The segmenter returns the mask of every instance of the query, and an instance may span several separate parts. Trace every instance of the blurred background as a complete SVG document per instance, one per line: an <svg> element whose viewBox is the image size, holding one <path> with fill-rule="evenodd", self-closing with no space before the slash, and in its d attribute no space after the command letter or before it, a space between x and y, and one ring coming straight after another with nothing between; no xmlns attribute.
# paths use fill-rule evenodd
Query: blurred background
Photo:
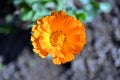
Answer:
<svg viewBox="0 0 120 80"><path fill-rule="evenodd" d="M0 80L120 80L120 1L118 0L1 0L0 3ZM32 47L30 39L31 34L31 30L32 24L33 24L37 23L35 22L37 18L41 18L47 15L49 15L52 10L58 11L62 9L65 10L68 15L75 17L85 24L87 39L87 43L84 48L80 55L77 55L74 61L61 65L54 65L51 61L50 57L47 57L47 59L42 59L32 51Z"/></svg>

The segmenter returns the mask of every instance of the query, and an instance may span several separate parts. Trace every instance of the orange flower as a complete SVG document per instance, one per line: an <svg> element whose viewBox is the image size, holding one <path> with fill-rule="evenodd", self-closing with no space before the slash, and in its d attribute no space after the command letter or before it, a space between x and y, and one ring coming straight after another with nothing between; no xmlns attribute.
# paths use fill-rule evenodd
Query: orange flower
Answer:
<svg viewBox="0 0 120 80"><path fill-rule="evenodd" d="M73 17L66 15L67 14L63 11L59 11L58 13L54 11L53 11L50 16L46 16L37 20L37 24L32 26L32 33L33 33L31 37L32 44L34 48L33 50L41 57L44 58L49 54L52 56L52 60L54 64L59 64L69 62L73 60L74 58L74 54L79 54L80 52L83 48L86 42L86 37L85 28L83 24L80 21Z"/></svg>

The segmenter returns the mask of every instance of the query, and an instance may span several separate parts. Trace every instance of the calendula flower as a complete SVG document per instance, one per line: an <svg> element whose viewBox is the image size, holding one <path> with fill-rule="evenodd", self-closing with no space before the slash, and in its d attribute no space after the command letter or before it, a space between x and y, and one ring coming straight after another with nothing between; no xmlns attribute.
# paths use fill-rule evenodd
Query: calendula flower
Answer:
<svg viewBox="0 0 120 80"><path fill-rule="evenodd" d="M37 20L37 24L32 26L32 33L33 33L31 37L32 44L34 49L33 49L40 57L45 58L49 54L51 55L53 63L55 64L59 64L69 62L73 60L74 58L74 54L79 54L80 52L83 48L86 42L86 37L85 28L83 24L80 21L73 17L66 15L67 14L63 11L61 11L57 12L53 11L50 16L46 16Z"/></svg>

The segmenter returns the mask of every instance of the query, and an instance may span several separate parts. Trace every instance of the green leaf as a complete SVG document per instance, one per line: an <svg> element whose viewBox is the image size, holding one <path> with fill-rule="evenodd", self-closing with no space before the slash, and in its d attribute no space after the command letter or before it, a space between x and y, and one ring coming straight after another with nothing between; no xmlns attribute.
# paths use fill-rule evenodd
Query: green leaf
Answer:
<svg viewBox="0 0 120 80"><path fill-rule="evenodd" d="M63 7L63 0L59 1L60 0L57 0L57 8L56 8L58 11L62 9Z"/></svg>
<svg viewBox="0 0 120 80"><path fill-rule="evenodd" d="M89 4L84 7L85 11L91 11L93 8L92 4Z"/></svg>
<svg viewBox="0 0 120 80"><path fill-rule="evenodd" d="M32 5L32 10L37 11L41 9L41 4L39 3L35 3L33 4Z"/></svg>
<svg viewBox="0 0 120 80"><path fill-rule="evenodd" d="M84 5L91 3L90 2L90 0L78 0Z"/></svg>
<svg viewBox="0 0 120 80"><path fill-rule="evenodd" d="M78 15L78 19L82 20L80 21L85 21L86 19L86 14L85 13L81 13Z"/></svg>
<svg viewBox="0 0 120 80"><path fill-rule="evenodd" d="M101 2L100 5L100 10L105 13L110 13L110 12L112 9L112 4L111 4L107 2Z"/></svg>
<svg viewBox="0 0 120 80"><path fill-rule="evenodd" d="M44 16L49 15L49 11L46 9L41 9L43 10L36 11L33 17L33 21L34 21L39 18L44 17Z"/></svg>
<svg viewBox="0 0 120 80"><path fill-rule="evenodd" d="M92 22L96 15L97 17L98 13L92 10L87 12L86 13L86 21L88 22Z"/></svg>
<svg viewBox="0 0 120 80"><path fill-rule="evenodd" d="M31 20L33 16L34 12L31 10L25 9L27 8L22 8L21 13L22 11L21 18L24 22L25 21Z"/></svg>
<svg viewBox="0 0 120 80"><path fill-rule="evenodd" d="M74 9L70 8L67 8L66 11L68 15L75 17L77 15L74 13Z"/></svg>
<svg viewBox="0 0 120 80"><path fill-rule="evenodd" d="M45 7L48 8L54 9L56 5L55 4L54 2L49 2L45 4Z"/></svg>
<svg viewBox="0 0 120 80"><path fill-rule="evenodd" d="M39 0L42 2L40 3L45 3L53 1L54 0Z"/></svg>
<svg viewBox="0 0 120 80"><path fill-rule="evenodd" d="M13 16L10 14L8 14L8 16L7 14L5 18L6 22L10 23L8 22L11 22L13 20Z"/></svg>
<svg viewBox="0 0 120 80"><path fill-rule="evenodd" d="M13 29L8 26L0 26L0 33L7 34L9 34L12 30L10 29Z"/></svg>
<svg viewBox="0 0 120 80"><path fill-rule="evenodd" d="M86 15L86 22L92 22L94 18L93 16Z"/></svg>
<svg viewBox="0 0 120 80"><path fill-rule="evenodd" d="M57 11L65 9L66 5L65 6L66 0L57 0L57 4L56 9Z"/></svg>
<svg viewBox="0 0 120 80"><path fill-rule="evenodd" d="M91 0L91 4L95 10L98 10L99 8L99 3L97 1L93 0Z"/></svg>
<svg viewBox="0 0 120 80"><path fill-rule="evenodd" d="M13 0L13 4L16 6L20 5L23 1L24 0Z"/></svg>
<svg viewBox="0 0 120 80"><path fill-rule="evenodd" d="M0 69L1 71L4 67L4 66L1 62L0 64Z"/></svg>
<svg viewBox="0 0 120 80"><path fill-rule="evenodd" d="M38 3L42 0L25 0L26 3L30 5L32 5L32 4L37 2Z"/></svg>

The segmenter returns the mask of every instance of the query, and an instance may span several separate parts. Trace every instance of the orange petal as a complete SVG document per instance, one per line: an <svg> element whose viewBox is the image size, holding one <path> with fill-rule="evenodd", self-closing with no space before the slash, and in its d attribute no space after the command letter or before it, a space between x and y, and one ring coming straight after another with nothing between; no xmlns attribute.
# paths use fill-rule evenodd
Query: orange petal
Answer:
<svg viewBox="0 0 120 80"><path fill-rule="evenodd" d="M63 53L59 51L58 51L56 55L59 57L65 58L63 57L65 57Z"/></svg>
<svg viewBox="0 0 120 80"><path fill-rule="evenodd" d="M61 63L61 62L58 57L56 57L52 59L53 63L56 64L60 65Z"/></svg>
<svg viewBox="0 0 120 80"><path fill-rule="evenodd" d="M57 13L60 15L66 15L66 13L62 10Z"/></svg>
<svg viewBox="0 0 120 80"><path fill-rule="evenodd" d="M69 62L70 61L74 59L74 55L73 54L71 49L71 51L66 47L65 46L62 50L62 51L64 54L65 58L64 59Z"/></svg>
<svg viewBox="0 0 120 80"><path fill-rule="evenodd" d="M56 51L55 53L54 49L50 49L48 50L47 50L52 57L56 57Z"/></svg>
<svg viewBox="0 0 120 80"><path fill-rule="evenodd" d="M40 52L40 50L34 49L32 50L37 53L41 58L46 58L47 57L47 53L43 51ZM42 53L41 54L41 52L42 52Z"/></svg>
<svg viewBox="0 0 120 80"><path fill-rule="evenodd" d="M35 31L37 27L38 26L34 25L32 27L32 31Z"/></svg>
<svg viewBox="0 0 120 80"><path fill-rule="evenodd" d="M61 62L62 64L63 62L63 64L67 62L68 61L64 58L66 57L62 58L59 58Z"/></svg>
<svg viewBox="0 0 120 80"><path fill-rule="evenodd" d="M51 17L52 16L59 14L55 11L52 11L51 13Z"/></svg>
<svg viewBox="0 0 120 80"><path fill-rule="evenodd" d="M36 48L37 48L37 43L36 42L32 42L33 47Z"/></svg>
<svg viewBox="0 0 120 80"><path fill-rule="evenodd" d="M43 23L41 18L39 18L38 20L37 18L37 23L38 25L42 25Z"/></svg>
<svg viewBox="0 0 120 80"><path fill-rule="evenodd" d="M39 31L35 30L33 34L34 37L37 38L41 35L40 34Z"/></svg>
<svg viewBox="0 0 120 80"><path fill-rule="evenodd" d="M35 39L32 35L31 38L32 43Z"/></svg>

